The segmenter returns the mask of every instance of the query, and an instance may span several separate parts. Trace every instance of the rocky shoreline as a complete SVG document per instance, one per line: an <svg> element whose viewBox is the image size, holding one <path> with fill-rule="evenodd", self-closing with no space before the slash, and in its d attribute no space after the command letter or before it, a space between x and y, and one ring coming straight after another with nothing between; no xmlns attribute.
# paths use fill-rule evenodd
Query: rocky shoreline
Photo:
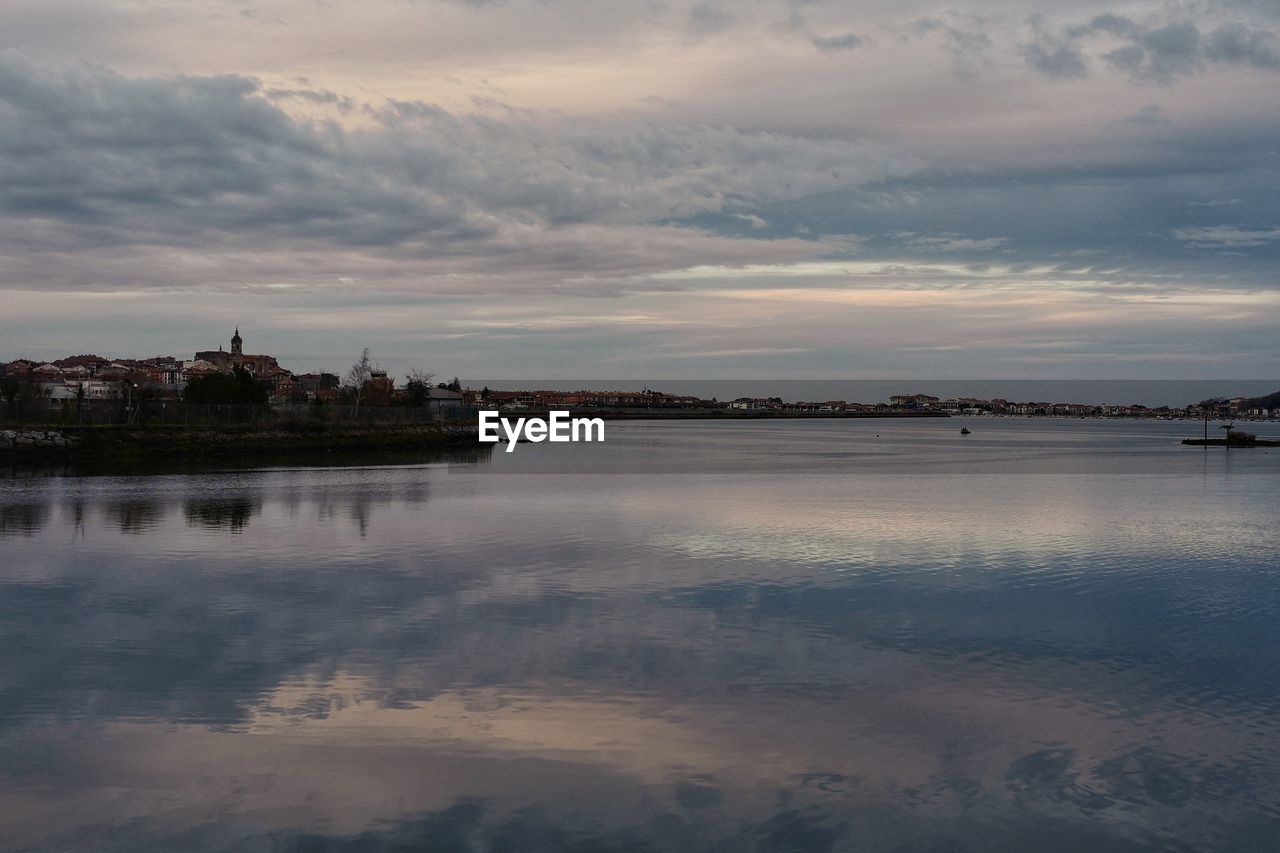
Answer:
<svg viewBox="0 0 1280 853"><path fill-rule="evenodd" d="M5 429L0 431L0 454L10 454L18 456L37 456L62 454L74 450L79 444L79 438L58 431L22 430Z"/></svg>

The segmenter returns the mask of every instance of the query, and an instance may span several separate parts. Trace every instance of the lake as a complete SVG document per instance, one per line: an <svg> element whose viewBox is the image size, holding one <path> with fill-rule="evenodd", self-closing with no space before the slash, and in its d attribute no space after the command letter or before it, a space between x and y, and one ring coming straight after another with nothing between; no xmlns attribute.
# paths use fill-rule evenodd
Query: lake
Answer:
<svg viewBox="0 0 1280 853"><path fill-rule="evenodd" d="M459 458L372 465L151 471L133 476L11 470L0 485L0 850L467 851L1274 851L1280 830L1280 450L1180 447L1199 423L969 418L929 420L608 422L603 445L541 444ZM1249 428L1271 438L1280 424Z"/></svg>

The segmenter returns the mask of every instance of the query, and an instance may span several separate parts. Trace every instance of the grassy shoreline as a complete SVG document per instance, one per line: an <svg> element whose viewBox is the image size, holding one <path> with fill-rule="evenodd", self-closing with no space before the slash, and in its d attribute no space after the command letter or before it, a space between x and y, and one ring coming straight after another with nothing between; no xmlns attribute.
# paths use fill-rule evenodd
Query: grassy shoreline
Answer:
<svg viewBox="0 0 1280 853"><path fill-rule="evenodd" d="M1210 447L1249 448L1256 447L1280 447L1280 440L1266 439L1256 439L1247 441L1232 439L1229 443L1226 439L1218 438L1212 439L1185 439L1180 443L1184 445Z"/></svg>

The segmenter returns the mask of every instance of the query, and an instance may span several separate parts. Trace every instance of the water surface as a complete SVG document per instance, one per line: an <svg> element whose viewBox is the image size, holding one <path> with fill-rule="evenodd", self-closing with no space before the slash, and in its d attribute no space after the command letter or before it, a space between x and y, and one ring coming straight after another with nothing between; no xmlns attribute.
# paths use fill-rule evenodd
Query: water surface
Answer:
<svg viewBox="0 0 1280 853"><path fill-rule="evenodd" d="M1280 452L1186 448L1176 442L1199 428L1187 423L975 419L955 421L610 422L604 445L523 445L472 461L86 476L15 471L0 482L0 842L6 850L1004 851L1273 850L1280 833L1280 541L1275 529Z"/></svg>

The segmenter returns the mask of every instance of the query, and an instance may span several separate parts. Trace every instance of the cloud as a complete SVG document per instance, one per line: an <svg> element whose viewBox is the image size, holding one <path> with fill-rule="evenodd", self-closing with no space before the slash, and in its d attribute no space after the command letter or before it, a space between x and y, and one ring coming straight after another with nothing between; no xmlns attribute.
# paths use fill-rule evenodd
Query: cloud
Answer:
<svg viewBox="0 0 1280 853"><path fill-rule="evenodd" d="M1148 103L1135 112L1121 119L1118 123L1145 126L1159 126L1171 124L1171 120L1167 117L1159 105Z"/></svg>
<svg viewBox="0 0 1280 853"><path fill-rule="evenodd" d="M754 214L732 214L733 218L748 224L753 228L758 229L765 229L769 224L766 220L759 216Z"/></svg>
<svg viewBox="0 0 1280 853"><path fill-rule="evenodd" d="M316 252L336 265L367 266L367 256L395 256L423 273L431 264L454 273L466 258L475 276L525 268L548 283L570 278L635 275L697 260L701 251L733 264L774 256L782 245L788 255L822 252L821 241L731 240L673 221L714 212L753 217L758 207L835 189L850 190L915 168L911 158L866 142L717 126L586 123L529 113L494 117L456 113L418 101L388 101L364 108L365 126L353 128L294 118L268 99L341 104L323 91L266 90L246 77L129 78L86 66L44 66L11 51L0 56L0 207L11 250L0 262L9 283L53 260L44 278L66 287L110 285L111 253L124 252L135 260L134 282L150 278L140 263L155 248L182 251L188 279L246 273L236 253L288 277L286 257L296 255L301 273ZM73 256L93 252L94 262L79 266Z"/></svg>
<svg viewBox="0 0 1280 853"><path fill-rule="evenodd" d="M971 80L977 77L978 73L991 63L990 53L995 44L991 36L984 28L984 21L978 16L959 16L960 20L953 23L954 15L946 19L934 18L919 19L911 23L910 30L918 37L941 36L943 45L951 58L953 76L962 80Z"/></svg>
<svg viewBox="0 0 1280 853"><path fill-rule="evenodd" d="M717 4L702 0L691 7L688 16L688 31L690 36L695 39L702 39L721 34L732 26L734 22L734 16Z"/></svg>
<svg viewBox="0 0 1280 853"><path fill-rule="evenodd" d="M1035 37L1033 41L1023 44L1019 50L1028 66L1045 77L1059 79L1075 79L1084 78L1088 72L1085 56L1078 46L1069 38L1051 34L1044 29L1042 18L1037 17L1033 22Z"/></svg>
<svg viewBox="0 0 1280 853"><path fill-rule="evenodd" d="M825 37L816 36L811 39L812 44L820 51L830 53L850 50L857 47L863 43L863 39L854 33L844 33L846 34Z"/></svg>
<svg viewBox="0 0 1280 853"><path fill-rule="evenodd" d="M945 234L933 236L920 236L907 231L899 235L907 246L927 251L958 252L986 252L1000 247L1010 242L1008 237L967 238L954 234Z"/></svg>
<svg viewBox="0 0 1280 853"><path fill-rule="evenodd" d="M1235 241L1256 241L1280 223L1275 36L1280 18L1267 3L1138 1L1080 7L1016 0L997 7L702 0L551 2L320 4L305 0L166 5L107 0L15 0L0 5L0 45L20 45L23 53L0 53L0 287L6 294L0 359L53 339L73 307L91 333L107 307L137 298L106 333L127 340L136 316L159 316L156 294L216 311L220 303L307 315L308 329L389 322L440 324L509 304L504 336L524 312L545 329L561 312L585 319L608 314L688 318L693 307L684 270L711 267L740 280L762 266L791 282L798 267L856 260L910 270L946 262L986 269L998 259L1046 294L1064 286L1060 263L1088 263L1096 297L1179 290L1274 292L1277 240L1233 248L1212 232L1177 241L1172 235L1223 221L1205 203L1226 199ZM716 315L722 333L702 326L669 352L730 351L749 347L759 318ZM886 288L881 328L894 308L910 312L911 275ZM478 324L448 331L476 342L459 360L474 363L496 339ZM821 314L843 330L870 334L872 322L852 308ZM554 345L542 339L518 363L560 366ZM19 318L18 300L50 305L39 326ZM290 26L267 27L236 14L249 6ZM595 359L622 349L613 333L592 344ZM1202 327L1240 331L1245 320L1213 321L1205 308ZM1054 340L1082 340L1077 329L1055 329ZM859 74L834 73L855 58Z"/></svg>
<svg viewBox="0 0 1280 853"><path fill-rule="evenodd" d="M1192 208L1199 207L1212 207L1235 206L1242 204L1242 200L1238 198L1228 198L1226 199L1210 199L1202 201L1194 201L1188 202L1187 206Z"/></svg>
<svg viewBox="0 0 1280 853"><path fill-rule="evenodd" d="M1246 65L1269 70L1280 70L1280 40L1274 32L1252 28L1240 23L1230 23L1217 28L1206 38L1204 46L1205 55L1210 61Z"/></svg>
<svg viewBox="0 0 1280 853"><path fill-rule="evenodd" d="M268 88L262 94L268 99L274 101L298 100L316 106L330 106L334 107L344 114L352 112L356 107L355 102L350 98L340 96L334 92L327 90L323 90L288 88Z"/></svg>
<svg viewBox="0 0 1280 853"><path fill-rule="evenodd" d="M1107 13L1093 17L1087 23L1068 26L1055 33L1046 27L1043 18L1037 16L1033 21L1034 39L1021 47L1023 58L1031 69L1049 78L1084 78L1088 72L1087 48L1095 49L1106 63L1138 82L1151 82L1168 85L1178 78L1194 75L1214 64L1246 66L1264 70L1280 70L1280 40L1274 32L1237 21L1222 22L1210 30L1202 31L1200 24L1187 20L1174 20L1157 24L1139 22L1125 16Z"/></svg>
<svg viewBox="0 0 1280 853"><path fill-rule="evenodd" d="M1181 22L1154 29L1134 28L1129 34L1131 43L1104 54L1104 58L1115 67L1126 72L1135 79L1167 83L1176 77L1193 73L1201 69L1204 63L1199 30L1193 23Z"/></svg>
<svg viewBox="0 0 1280 853"><path fill-rule="evenodd" d="M1231 225L1206 226L1174 229L1174 238L1187 244L1188 248L1199 249L1229 249L1259 247L1280 240L1280 228L1264 229L1253 229Z"/></svg>
<svg viewBox="0 0 1280 853"><path fill-rule="evenodd" d="M1063 79L1077 79L1087 76L1087 67L1083 53L1073 45L1060 42L1037 41L1024 46L1023 55L1031 68L1047 77Z"/></svg>

